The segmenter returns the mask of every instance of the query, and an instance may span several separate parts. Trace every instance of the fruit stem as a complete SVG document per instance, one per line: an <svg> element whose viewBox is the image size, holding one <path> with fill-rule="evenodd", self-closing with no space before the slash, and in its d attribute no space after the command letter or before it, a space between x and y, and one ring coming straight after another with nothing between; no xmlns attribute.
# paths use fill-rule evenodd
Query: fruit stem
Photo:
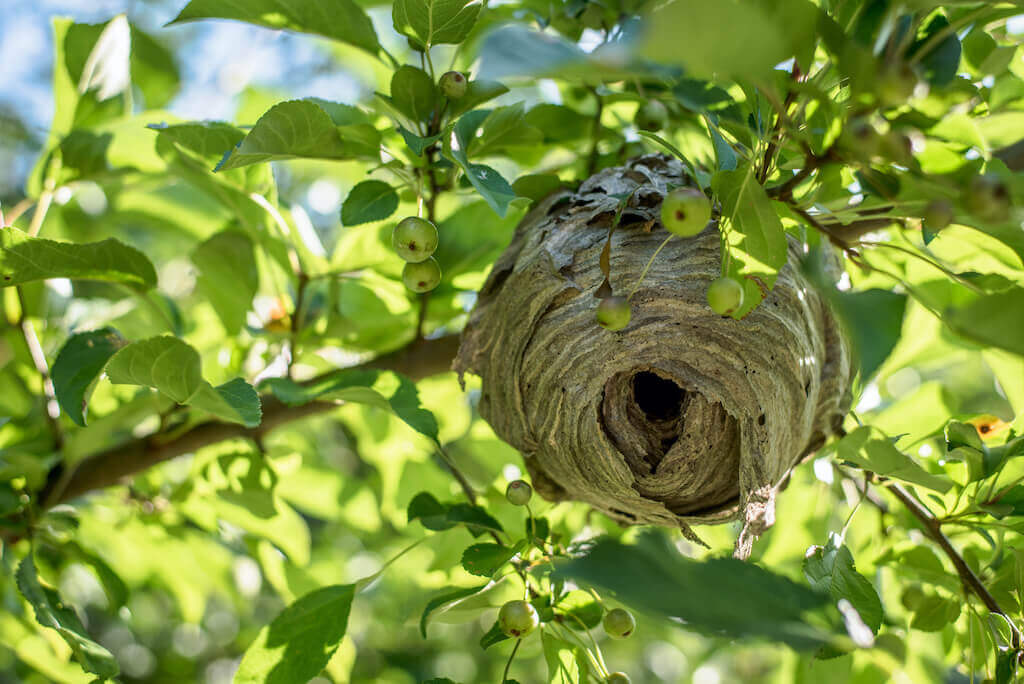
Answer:
<svg viewBox="0 0 1024 684"><path fill-rule="evenodd" d="M633 295L637 292L652 265L654 260L662 250L675 235L670 234L659 246L652 255L645 266L633 288L627 296L627 301L631 299Z"/></svg>
<svg viewBox="0 0 1024 684"><path fill-rule="evenodd" d="M502 684L504 684L508 679L508 677L512 663L522 641L521 637L516 642L511 652L508 660L505 666L504 671L502 677Z"/></svg>

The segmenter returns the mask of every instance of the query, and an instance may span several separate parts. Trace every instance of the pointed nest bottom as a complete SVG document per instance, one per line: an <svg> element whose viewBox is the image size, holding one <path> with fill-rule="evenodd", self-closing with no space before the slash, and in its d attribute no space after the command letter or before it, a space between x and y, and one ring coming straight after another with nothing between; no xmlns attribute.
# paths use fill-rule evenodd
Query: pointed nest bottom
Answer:
<svg viewBox="0 0 1024 684"><path fill-rule="evenodd" d="M454 370L483 378L479 410L501 438L521 450L536 489L546 500L583 500L621 523L671 525L696 540L690 525L742 521L736 554L745 558L754 539L774 522L774 497L793 467L835 433L849 407L850 357L846 341L826 303L795 267L797 242L791 241L791 257L765 300L741 320L717 316L706 304L707 285L721 274L720 232L712 224L695 238L672 238L658 255L631 301L633 319L625 329L613 333L596 325L594 294L604 279L599 260L621 197L630 196L610 244L611 285L618 295L630 292L654 252L668 235L657 219L667 189L688 182L679 161L652 154L586 179L577 192L549 196L525 217L484 285L464 333Z"/></svg>

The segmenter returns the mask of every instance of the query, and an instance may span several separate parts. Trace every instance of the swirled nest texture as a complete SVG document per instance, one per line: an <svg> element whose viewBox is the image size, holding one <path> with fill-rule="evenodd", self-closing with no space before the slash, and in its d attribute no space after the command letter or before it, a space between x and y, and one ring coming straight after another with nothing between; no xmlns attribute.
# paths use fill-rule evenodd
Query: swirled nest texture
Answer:
<svg viewBox="0 0 1024 684"><path fill-rule="evenodd" d="M630 196L610 244L611 285L617 294L629 293L654 251L669 235L658 221L661 201L670 187L689 183L678 161L652 154L591 176L576 192L550 195L526 216L483 287L463 335L455 369L482 377L479 411L501 438L521 450L537 491L548 500L583 500L622 523L672 525L693 538L689 525L743 520L744 528L737 543L737 555L746 555L754 538L773 523L775 493L793 468L838 428L848 408L850 365L847 344L827 305L791 263L785 266L765 300L741 320L717 316L706 304L707 285L721 274L721 241L714 221L695 238L674 238L661 250L631 301L633 318L626 328L615 333L597 326L595 292L605 278L598 262L621 197Z"/></svg>

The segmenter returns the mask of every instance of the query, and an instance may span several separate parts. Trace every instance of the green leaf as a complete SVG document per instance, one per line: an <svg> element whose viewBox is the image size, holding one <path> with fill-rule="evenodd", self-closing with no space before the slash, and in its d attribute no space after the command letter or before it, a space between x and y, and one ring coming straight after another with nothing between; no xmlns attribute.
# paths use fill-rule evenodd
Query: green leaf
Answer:
<svg viewBox="0 0 1024 684"><path fill-rule="evenodd" d="M825 547L812 547L805 557L803 564L803 573L812 587L822 593L829 593L835 600L846 599L857 611L863 621L876 633L882 624L883 614L881 602L875 589L865 577L856 571L852 555L845 545L836 545L837 539L833 536Z"/></svg>
<svg viewBox="0 0 1024 684"><path fill-rule="evenodd" d="M245 138L245 132L231 124L216 121L192 122L172 125L160 124L150 124L149 128L158 132L161 137L186 149L202 157L219 161Z"/></svg>
<svg viewBox="0 0 1024 684"><path fill-rule="evenodd" d="M215 234L195 248L190 255L199 272L197 282L200 291L210 302L228 333L232 335L237 335L245 324L247 312L252 308L252 301L258 289L259 277L253 242L246 234L236 230L229 230Z"/></svg>
<svg viewBox="0 0 1024 684"><path fill-rule="evenodd" d="M409 426L435 443L438 436L437 420L431 412L421 406L416 385L406 377L390 371L370 369L344 369L319 377L314 383L301 385L287 378L268 378L260 384L260 391L269 391L286 404L297 406L319 399L333 399L366 404L390 411Z"/></svg>
<svg viewBox="0 0 1024 684"><path fill-rule="evenodd" d="M484 39L480 50L481 60L480 73L488 78L501 78L509 76L552 77L588 81L600 78L601 70L578 45L562 37L538 31L521 24L510 24L491 31Z"/></svg>
<svg viewBox="0 0 1024 684"><path fill-rule="evenodd" d="M581 680L580 655L577 648L562 640L554 637L545 630L541 633L543 650L548 669L548 684L578 684ZM585 664L582 672L585 677Z"/></svg>
<svg viewBox="0 0 1024 684"><path fill-rule="evenodd" d="M333 585L310 592L290 605L267 626L262 629L253 644L246 650L234 679L235 684L295 684L312 679L323 670L345 636L354 590L353 585Z"/></svg>
<svg viewBox="0 0 1024 684"><path fill-rule="evenodd" d="M215 388L204 380L198 390L187 403L192 406L204 410L225 421L242 424L247 427L254 427L260 425L262 414L261 402L257 392L250 384L241 378L235 378Z"/></svg>
<svg viewBox="0 0 1024 684"><path fill-rule="evenodd" d="M85 427L85 413L86 395L89 388L102 372L108 360L126 343L117 331L111 328L97 330L75 334L65 342L51 368L51 374L57 401L61 408L75 424Z"/></svg>
<svg viewBox="0 0 1024 684"><path fill-rule="evenodd" d="M888 357L900 338L907 299L906 295L878 289L855 292L836 292L830 299L854 348L858 360L862 381L869 379Z"/></svg>
<svg viewBox="0 0 1024 684"><path fill-rule="evenodd" d="M366 13L352 0L304 0L300 2L292 2L288 0L247 0L241 3L234 0L192 0L170 24L205 19L231 19L250 23L273 29L282 29L319 35L353 45L376 55L380 47L373 25Z"/></svg>
<svg viewBox="0 0 1024 684"><path fill-rule="evenodd" d="M468 547L463 554L461 560L462 567L471 574L484 577L490 577L502 567L518 552L517 548L511 548L497 543L480 543Z"/></svg>
<svg viewBox="0 0 1024 684"><path fill-rule="evenodd" d="M956 75L960 63L961 53L961 43L955 31L949 31L943 39L936 45L929 46L929 51L921 58L920 63L924 70L924 76L929 83L935 86L943 86L949 83ZM911 56L924 47L933 36L948 29L949 21L941 14L934 14L930 20L921 35L919 39L909 51Z"/></svg>
<svg viewBox="0 0 1024 684"><path fill-rule="evenodd" d="M111 383L139 385L154 388L180 404L186 404L202 386L201 362L198 352L186 343L174 337L162 336L135 342L124 347L113 356L105 369Z"/></svg>
<svg viewBox="0 0 1024 684"><path fill-rule="evenodd" d="M141 91L146 109L158 109L167 105L179 91L180 74L173 53L163 44L147 33L132 25L131 30L131 50L130 65L132 82Z"/></svg>
<svg viewBox="0 0 1024 684"><path fill-rule="evenodd" d="M786 262L787 244L783 227L762 186L758 183L750 165L746 164L734 170L716 173L712 181L712 186L723 205L722 215L730 220L732 227L745 236L740 246L744 253L756 260L757 264L775 272Z"/></svg>
<svg viewBox="0 0 1024 684"><path fill-rule="evenodd" d="M413 122L426 122L431 119L439 101L438 91L433 81L427 73L420 69L409 65L404 65L395 71L390 82L390 92L392 104Z"/></svg>
<svg viewBox="0 0 1024 684"><path fill-rule="evenodd" d="M961 610L961 604L954 600L935 595L925 597L916 610L910 624L911 628L927 632L936 632L951 624L959 617Z"/></svg>
<svg viewBox="0 0 1024 684"><path fill-rule="evenodd" d="M539 144L543 138L541 131L526 122L525 104L520 102L515 104L497 108L491 111L481 125L481 135L472 140L468 153L476 157L482 157L497 154L512 146L530 145Z"/></svg>
<svg viewBox="0 0 1024 684"><path fill-rule="evenodd" d="M953 331L966 339L985 345L1024 355L1024 316L1020 316L1024 308L1024 288L1014 287L1006 291L974 297L967 303L947 308L943 313L943 322Z"/></svg>
<svg viewBox="0 0 1024 684"><path fill-rule="evenodd" d="M559 600L555 607L556 612L566 617L564 624L575 630L581 630L592 629L602 622L604 609L589 592L574 590L569 592Z"/></svg>
<svg viewBox="0 0 1024 684"><path fill-rule="evenodd" d="M485 531L502 532L503 526L481 507L466 503L444 504L427 492L420 492L410 502L407 512L407 518L410 523L418 519L425 528L435 531L443 531L461 524L466 525L471 532L478 535Z"/></svg>
<svg viewBox="0 0 1024 684"><path fill-rule="evenodd" d="M111 653L87 636L86 631L75 611L64 603L56 591L42 585L39 581L33 555L29 553L21 562L17 570L16 579L18 589L35 611L36 619L40 625L55 630L71 649L82 668L104 679L113 678L119 674L119 668L116 660Z"/></svg>
<svg viewBox="0 0 1024 684"><path fill-rule="evenodd" d="M803 0L782 2L762 1L719 0L715 2L698 2L678 1L659 5L649 16L640 52L656 61L685 65L689 76L714 76L756 80L768 77L775 65L796 54L797 48L813 41L817 15L814 5ZM680 27L685 27L685 39L681 39Z"/></svg>
<svg viewBox="0 0 1024 684"><path fill-rule="evenodd" d="M263 162L298 158L342 160L360 158L379 159L380 134L371 125L363 123L338 125L327 110L331 104L308 100L294 100L277 104L260 117L242 141L225 156L214 170L221 171Z"/></svg>
<svg viewBox="0 0 1024 684"><path fill-rule="evenodd" d="M351 191L344 202L341 209L342 225L349 226L384 220L393 214L399 205L399 198L397 193L391 185L382 181L374 180L367 180L356 185Z"/></svg>
<svg viewBox="0 0 1024 684"><path fill-rule="evenodd" d="M137 290L148 290L157 284L157 276L152 264L144 254L113 238L91 243L67 243L32 237L12 227L0 228L0 286L5 287L52 278L95 280L125 284Z"/></svg>
<svg viewBox="0 0 1024 684"><path fill-rule="evenodd" d="M432 614L443 607L449 607L459 601L474 595L478 593L490 585L486 583L479 586L464 588L445 593L435 597L428 602L421 616L419 624L421 636L425 639L427 638L427 628L428 622Z"/></svg>
<svg viewBox="0 0 1024 684"><path fill-rule="evenodd" d="M169 336L161 336L135 342L120 349L107 364L106 373L113 384L129 384L154 388L180 404L187 404L209 412L221 419L251 427L258 425L261 418L261 407L259 397L254 388L239 377L214 388L202 378L200 356L194 348L177 338Z"/></svg>
<svg viewBox="0 0 1024 684"><path fill-rule="evenodd" d="M473 109L478 105L495 98L510 91L507 87L500 82L488 80L473 80L468 83L466 94L457 100L449 102L448 114L453 119Z"/></svg>
<svg viewBox="0 0 1024 684"><path fill-rule="evenodd" d="M413 497L407 509L407 519L410 524L415 520L420 520L424 527L436 531L449 529L455 525L447 520L448 507L438 501L434 496L427 492L421 492Z"/></svg>
<svg viewBox="0 0 1024 684"><path fill-rule="evenodd" d="M526 197L537 203L555 191L567 187L556 174L528 174L517 179L511 184L517 196Z"/></svg>
<svg viewBox="0 0 1024 684"><path fill-rule="evenodd" d="M462 169L471 184L499 216L504 217L512 200L516 197L515 192L506 180L494 169L486 165L470 163L465 152L483 118L487 116L489 112L477 110L461 117L454 130L460 145L459 149L452 148L450 144L446 144L446 155Z"/></svg>
<svg viewBox="0 0 1024 684"><path fill-rule="evenodd" d="M502 632L497 621L492 626L480 639L480 646L485 650L510 638Z"/></svg>
<svg viewBox="0 0 1024 684"><path fill-rule="evenodd" d="M442 133L426 137L420 137L411 132L404 127L399 125L397 129L402 136L408 147L418 156L422 156L424 151L433 144L442 138Z"/></svg>
<svg viewBox="0 0 1024 684"><path fill-rule="evenodd" d="M421 44L429 49L432 45L460 43L468 36L474 25L483 5L475 0L396 0L391 8L394 28L400 34L418 38Z"/></svg>
<svg viewBox="0 0 1024 684"><path fill-rule="evenodd" d="M628 546L607 538L601 539L581 556L559 566L556 576L605 589L630 606L655 615L682 620L687 628L711 634L740 638L762 637L784 642L797 649L814 649L830 641L832 635L807 621L807 613L820 611L826 604L825 597L785 577L733 558L716 558L700 561L684 557L657 532L642 535L641 544Z"/></svg>
<svg viewBox="0 0 1024 684"><path fill-rule="evenodd" d="M223 453L205 462L200 461L189 484L184 490L188 496L178 505L181 511L203 529L215 534L223 521L254 535L267 540L283 551L296 566L301 567L310 563L310 532L304 520L276 491L277 475L259 453L249 450L238 449Z"/></svg>
<svg viewBox="0 0 1024 684"><path fill-rule="evenodd" d="M732 315L736 318L742 318L760 302L763 296L760 286L754 280L742 278L749 275L755 277L769 289L773 286L778 271L787 261L787 242L782 224L763 188L758 182L750 164L746 163L731 171L720 171L713 176L711 185L722 204L722 217L733 230L729 233L730 265L730 274L744 282L745 294L743 307Z"/></svg>
<svg viewBox="0 0 1024 684"><path fill-rule="evenodd" d="M849 433L835 445L837 456L866 470L942 493L948 491L952 484L947 477L930 473L924 469L908 456L894 446L890 440L886 439L871 438L872 429L868 426L862 426Z"/></svg>

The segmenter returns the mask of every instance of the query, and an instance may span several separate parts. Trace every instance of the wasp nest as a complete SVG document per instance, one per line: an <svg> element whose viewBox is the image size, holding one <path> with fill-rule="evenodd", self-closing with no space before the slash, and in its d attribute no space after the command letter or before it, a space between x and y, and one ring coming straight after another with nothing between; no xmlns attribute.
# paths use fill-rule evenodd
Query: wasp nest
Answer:
<svg viewBox="0 0 1024 684"><path fill-rule="evenodd" d="M582 500L622 523L672 525L694 539L690 525L743 521L736 554L747 556L753 539L774 522L774 495L792 468L837 429L848 407L849 353L839 328L827 306L792 264L784 267L766 299L741 321L716 315L706 304L707 286L720 275L720 235L714 224L694 238L673 238L658 255L632 300L632 320L625 329L611 333L595 323L596 292L604 279L599 260L621 197L630 196L610 244L611 285L618 295L631 291L651 256L668 234L658 222L660 204L669 188L688 182L679 162L655 154L601 172L584 182L577 192L550 196L525 217L482 289L464 333L454 369L482 377L479 411L501 438L520 449L537 491L548 500Z"/></svg>

